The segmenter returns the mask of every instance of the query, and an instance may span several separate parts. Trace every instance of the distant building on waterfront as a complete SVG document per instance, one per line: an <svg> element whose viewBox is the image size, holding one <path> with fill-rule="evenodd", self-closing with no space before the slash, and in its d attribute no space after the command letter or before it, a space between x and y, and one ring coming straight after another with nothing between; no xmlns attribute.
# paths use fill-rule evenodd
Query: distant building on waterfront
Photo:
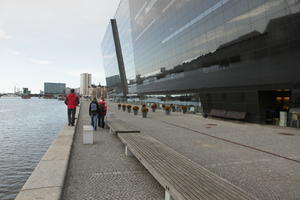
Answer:
<svg viewBox="0 0 300 200"><path fill-rule="evenodd" d="M91 86L92 79L92 75L87 73L84 73L80 75L80 95L87 96L89 95L89 89Z"/></svg>
<svg viewBox="0 0 300 200"><path fill-rule="evenodd" d="M121 0L115 15L108 26L101 45L103 56L106 79L110 94L117 98L128 92L130 96L142 97L143 101L156 101L186 105L196 105L201 103L204 112L213 115L230 119L240 117L249 122L274 123L278 120L281 111L288 112L294 108L300 108L300 70L299 66L300 44L300 2L293 0L288 1L276 0L217 0L213 1L191 0L187 1L179 0L165 0L161 1L151 0Z"/></svg>
<svg viewBox="0 0 300 200"><path fill-rule="evenodd" d="M107 87L103 86L90 85L92 86L89 89L89 96L98 98L102 97L106 98L107 96Z"/></svg>
<svg viewBox="0 0 300 200"><path fill-rule="evenodd" d="M65 92L67 94L69 94L70 93L72 88L66 87Z"/></svg>
<svg viewBox="0 0 300 200"><path fill-rule="evenodd" d="M47 95L56 95L65 94L66 92L66 84L64 83L55 83L45 82L44 85L44 94Z"/></svg>

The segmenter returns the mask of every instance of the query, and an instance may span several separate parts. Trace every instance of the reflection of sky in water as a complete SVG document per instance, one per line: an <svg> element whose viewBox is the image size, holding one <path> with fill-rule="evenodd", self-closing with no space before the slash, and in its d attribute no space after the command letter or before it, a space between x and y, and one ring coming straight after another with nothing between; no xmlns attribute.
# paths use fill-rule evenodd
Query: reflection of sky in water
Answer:
<svg viewBox="0 0 300 200"><path fill-rule="evenodd" d="M63 101L53 100L49 100L34 98L30 99L10 98L1 97L0 100L0 177L0 199L3 200L14 199L16 195L22 187L41 158L47 150L56 135L65 123L67 118L66 113L66 108Z"/></svg>

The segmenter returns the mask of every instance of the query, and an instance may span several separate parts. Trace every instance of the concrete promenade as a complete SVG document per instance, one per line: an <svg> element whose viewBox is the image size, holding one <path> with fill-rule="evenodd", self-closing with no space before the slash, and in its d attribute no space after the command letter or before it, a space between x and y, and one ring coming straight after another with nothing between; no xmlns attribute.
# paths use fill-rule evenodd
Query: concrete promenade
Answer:
<svg viewBox="0 0 300 200"><path fill-rule="evenodd" d="M83 125L90 125L90 119L88 115L88 108L89 102L83 102L81 105L81 111L71 154L69 167L65 183L63 195L61 199L66 200L105 200L142 200L140 199L155 200L164 199L164 191L156 181L134 157L126 157L124 153L124 148L119 139L114 135L110 135L108 129L99 128L94 134L94 145L83 145Z"/></svg>
<svg viewBox="0 0 300 200"><path fill-rule="evenodd" d="M292 200L300 199L300 129L284 128L279 127L226 121L211 119L206 119L200 116L191 114L173 113L169 116L160 110L154 113L149 110L148 118L143 119L140 112L138 116L117 109L117 104L111 103L109 106L110 113L115 117L123 120L140 130L143 133L152 136L182 154L220 176L224 178L260 199L286 199Z"/></svg>
<svg viewBox="0 0 300 200"><path fill-rule="evenodd" d="M160 110L154 113L150 110L146 119L141 117L141 113L137 116L117 109L117 104L109 102L109 112L108 117L113 117L125 121L142 132L153 137L214 173L224 178L260 199L274 199L295 200L300 199L300 133L299 129L275 127L202 118L201 116L190 114L172 113L168 116ZM82 145L82 126L91 123L87 114L87 102L83 104L71 155L69 168L62 199L164 199L164 190L160 186L135 158L125 157L123 146L117 137L108 134L107 130L99 130L94 134L95 145Z"/></svg>
<svg viewBox="0 0 300 200"><path fill-rule="evenodd" d="M26 182L17 196L15 200L59 200L61 196L68 167L69 160L74 137L75 133L75 126L67 126L67 123L58 134L34 170L31 175ZM78 108L75 115L77 120L78 119L79 113L80 108ZM77 125L78 120L74 123Z"/></svg>

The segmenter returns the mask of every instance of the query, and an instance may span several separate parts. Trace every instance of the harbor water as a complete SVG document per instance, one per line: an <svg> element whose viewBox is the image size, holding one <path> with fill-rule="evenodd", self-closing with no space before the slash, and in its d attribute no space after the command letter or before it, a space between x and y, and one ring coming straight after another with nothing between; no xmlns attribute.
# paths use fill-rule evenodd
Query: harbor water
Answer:
<svg viewBox="0 0 300 200"><path fill-rule="evenodd" d="M52 142L60 129L62 129L67 120L66 111L66 107L63 102L56 99L45 99L33 98L29 99L13 98L8 98L2 97L0 100L0 200L13 200L16 196Z"/></svg>

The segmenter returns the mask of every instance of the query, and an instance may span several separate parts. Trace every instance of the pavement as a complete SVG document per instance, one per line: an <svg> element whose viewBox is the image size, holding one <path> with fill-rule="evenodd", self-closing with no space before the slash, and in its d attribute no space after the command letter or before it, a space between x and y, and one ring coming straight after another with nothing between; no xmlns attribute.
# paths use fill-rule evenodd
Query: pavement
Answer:
<svg viewBox="0 0 300 200"><path fill-rule="evenodd" d="M94 145L83 145L83 137L82 132L83 125L90 125L90 119L88 115L88 102L85 102L80 104L82 107L74 141L66 180L64 186L63 194L61 199L66 200L136 200L146 199L147 200L164 200L164 191L159 184L134 157L126 157L124 153L124 147L116 135L109 134L108 129L99 128L94 134Z"/></svg>
<svg viewBox="0 0 300 200"><path fill-rule="evenodd" d="M159 109L154 113L150 110L147 118L142 118L141 113L137 116L117 109L117 104L109 102L109 109L108 118L112 117L126 122L143 133L153 137L190 159L241 188L259 199L271 200L275 199L294 200L300 200L300 133L299 129L277 127L205 118L198 115L173 112L168 116ZM107 129L98 130L94 135L95 145L82 145L82 126L90 123L87 111L87 105L82 104L82 108L71 155L69 167L62 198L75 200L80 199L164 199L164 190L134 157L125 157L124 148L119 139L114 135L110 135Z"/></svg>
<svg viewBox="0 0 300 200"><path fill-rule="evenodd" d="M300 200L300 130L293 128L270 126L221 120L217 119L204 118L198 115L173 112L169 115L167 115L159 109L154 113L150 110L147 118L142 118L141 113L137 116L117 109L117 104L110 102L109 107L110 115L126 122L143 133L153 137L165 144L214 173L224 178L253 195L260 199L269 199Z"/></svg>

